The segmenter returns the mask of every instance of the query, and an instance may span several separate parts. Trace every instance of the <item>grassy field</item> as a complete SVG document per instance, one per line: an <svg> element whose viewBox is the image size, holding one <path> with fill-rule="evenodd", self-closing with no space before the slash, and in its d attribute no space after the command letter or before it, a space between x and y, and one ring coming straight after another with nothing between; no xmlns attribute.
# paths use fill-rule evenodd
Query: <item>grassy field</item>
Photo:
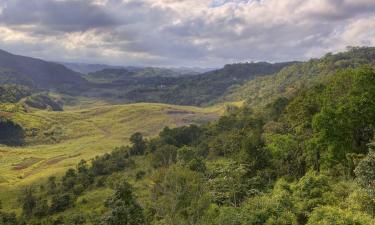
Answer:
<svg viewBox="0 0 375 225"><path fill-rule="evenodd" d="M19 147L0 146L0 201L17 203L8 198L12 196L11 192L20 187L45 179L49 176L62 173L82 159L90 159L96 156L110 151L115 147L128 144L129 136L135 132L142 132L147 138L156 135L165 126L175 127L193 123L202 123L216 119L225 109L224 105L207 108L144 103L121 105L108 105L102 104L88 104L85 108L77 107L69 107L63 112L54 112L37 110L26 113L15 113L12 118L26 129L27 136L26 141L27 145ZM18 208L14 205L9 208Z"/></svg>

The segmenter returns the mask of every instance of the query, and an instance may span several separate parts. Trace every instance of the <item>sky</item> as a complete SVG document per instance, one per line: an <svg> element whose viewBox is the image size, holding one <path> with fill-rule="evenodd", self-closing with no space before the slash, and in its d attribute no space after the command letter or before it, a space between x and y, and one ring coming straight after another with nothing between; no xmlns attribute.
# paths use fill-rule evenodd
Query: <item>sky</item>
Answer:
<svg viewBox="0 0 375 225"><path fill-rule="evenodd" d="M277 62L293 60L306 60L313 57L319 57L329 52L336 52L345 50L347 46L375 46L375 0L0 0L0 48L13 53L41 58L51 61L58 61L88 63L103 63L115 65L160 66L185 66L216 67L228 63L252 61L264 61Z"/></svg>

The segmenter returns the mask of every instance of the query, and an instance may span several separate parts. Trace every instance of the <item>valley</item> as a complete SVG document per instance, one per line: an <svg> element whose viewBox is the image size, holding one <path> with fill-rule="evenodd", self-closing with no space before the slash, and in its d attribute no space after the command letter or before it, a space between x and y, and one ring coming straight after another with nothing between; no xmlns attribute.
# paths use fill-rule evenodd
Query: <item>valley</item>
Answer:
<svg viewBox="0 0 375 225"><path fill-rule="evenodd" d="M345 52L327 55L304 62L268 63L263 62L231 64L219 69L198 74L180 74L165 68L104 68L84 75L61 66L23 57L11 56L12 62L0 71L0 225L56 225L96 225L102 221L107 225L122 225L122 221L127 219L139 221L133 225L179 225L179 220L185 225L217 225L224 224L247 225L269 224L316 225L315 221L337 218L363 225L371 225L374 220L374 206L372 175L375 115L375 82L374 77L375 47L352 48ZM65 83L51 82L49 74L36 72L37 76L28 76L19 67L25 60L43 71L47 68L69 71L70 76L54 78ZM118 215L117 212L125 213L125 219ZM120 218L118 223L107 222ZM37 85L43 79L43 86Z"/></svg>

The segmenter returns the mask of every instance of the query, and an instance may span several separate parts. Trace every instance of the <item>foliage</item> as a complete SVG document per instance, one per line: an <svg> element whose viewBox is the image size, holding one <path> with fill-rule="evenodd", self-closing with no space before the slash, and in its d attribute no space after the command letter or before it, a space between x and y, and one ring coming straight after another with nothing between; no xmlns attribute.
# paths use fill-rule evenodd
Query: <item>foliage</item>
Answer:
<svg viewBox="0 0 375 225"><path fill-rule="evenodd" d="M331 199L330 193L331 189L329 182L329 178L323 175L317 175L313 172L309 172L303 177L302 177L294 187L293 197L295 198L297 208L301 214L300 216L301 220L305 220L314 209L315 208L330 203Z"/></svg>
<svg viewBox="0 0 375 225"><path fill-rule="evenodd" d="M191 225L196 224L200 221L209 205L210 199L205 187L203 177L198 173L176 165L166 170L162 170L157 174L152 190L153 211L155 212L155 219L161 220L166 224L187 224Z"/></svg>
<svg viewBox="0 0 375 225"><path fill-rule="evenodd" d="M375 102L372 100L375 99L375 73L373 69L369 68L363 68L358 70L348 70L338 74L331 80L332 84L326 88L322 96L322 107L321 112L314 116L313 121L313 128L316 133L316 139L319 145L327 150L328 160L346 164L345 163L348 153L367 154L367 146L374 134L373 127L375 127ZM352 170L355 168L349 168Z"/></svg>
<svg viewBox="0 0 375 225"><path fill-rule="evenodd" d="M112 173L118 171L122 170L133 165L133 161L129 158L129 153L128 149L123 147L124 148L118 148L114 150L111 154L105 154L92 160L92 173L97 176L100 175L107 175Z"/></svg>
<svg viewBox="0 0 375 225"><path fill-rule="evenodd" d="M274 75L258 77L258 78L250 80L238 87L227 92L219 101L233 101L246 100L249 105L254 106L264 106L270 103L279 97L294 98L301 89L304 90L308 89L322 82L326 82L331 76L333 74L340 70L352 68L358 68L364 65L375 66L375 47L354 47L347 50L349 51L332 54L327 54L323 57L318 59L312 59L306 62L293 64L284 68Z"/></svg>
<svg viewBox="0 0 375 225"><path fill-rule="evenodd" d="M244 199L252 194L257 193L257 190L251 189L249 181L246 178L246 168L242 165L238 165L234 162L218 162L210 166L208 173L208 186L214 202L220 205L238 206Z"/></svg>
<svg viewBox="0 0 375 225"><path fill-rule="evenodd" d="M151 163L152 164L154 168L162 167L166 167L176 162L177 150L178 148L172 145L170 145L166 144L168 145L163 145L157 148L157 150L152 154L152 158Z"/></svg>
<svg viewBox="0 0 375 225"><path fill-rule="evenodd" d="M363 188L373 195L373 196L375 200L375 151L371 150L368 154L364 159L362 159L356 168L355 171L356 176L359 183Z"/></svg>
<svg viewBox="0 0 375 225"><path fill-rule="evenodd" d="M307 225L317 225L315 224L324 225L350 225L354 224L361 225L370 225L375 223L375 220L373 219L369 216L365 214L355 213L349 211L343 210L333 207L322 207L314 210L309 219Z"/></svg>
<svg viewBox="0 0 375 225"><path fill-rule="evenodd" d="M8 84L3 84L5 85L0 85L0 103L15 103L19 102L22 98L29 96L32 94L32 90L29 88L25 86L20 85Z"/></svg>
<svg viewBox="0 0 375 225"><path fill-rule="evenodd" d="M116 188L115 193L112 198L110 198L106 201L105 205L111 209L107 214L102 217L100 224L107 225L120 225L124 224L131 225L142 225L146 224L142 209L140 205L136 201L134 197L132 192L132 188L128 182L122 180Z"/></svg>
<svg viewBox="0 0 375 225"><path fill-rule="evenodd" d="M28 97L27 97L24 103L28 106L31 107L44 110L57 111L63 111L62 104L49 96L48 94L40 93L32 95Z"/></svg>
<svg viewBox="0 0 375 225"><path fill-rule="evenodd" d="M137 132L138 133L134 133L130 138L130 142L134 145L130 148L130 154L135 155L141 155L145 153L146 149L146 143L143 139L143 137L141 133Z"/></svg>

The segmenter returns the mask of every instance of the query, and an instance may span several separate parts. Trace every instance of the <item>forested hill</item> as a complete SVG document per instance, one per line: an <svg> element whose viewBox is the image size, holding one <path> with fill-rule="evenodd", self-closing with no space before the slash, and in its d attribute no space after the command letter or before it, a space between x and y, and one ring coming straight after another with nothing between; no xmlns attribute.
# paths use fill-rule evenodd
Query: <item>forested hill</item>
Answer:
<svg viewBox="0 0 375 225"><path fill-rule="evenodd" d="M317 59L312 59L303 63L297 63L284 68L279 72L277 74L254 79L247 82L236 89L233 89L218 101L230 101L247 100L247 102L253 106L260 105L265 105L279 96L288 97L288 98L294 95L301 88L305 87L310 87L328 78L338 70L349 68L355 68L364 65L375 65L375 47L354 47L345 52L341 52L336 54L328 53L324 57Z"/></svg>
<svg viewBox="0 0 375 225"><path fill-rule="evenodd" d="M115 66L103 64L95 64L77 63L70 63L62 62L64 63L59 63L74 71L87 75L87 74L105 69L121 69L124 67L119 66Z"/></svg>
<svg viewBox="0 0 375 225"><path fill-rule="evenodd" d="M102 83L117 82L125 79L134 78L132 79L141 78L164 77L172 77L176 78L184 76L196 75L196 72L190 71L186 71L182 72L169 69L165 68L150 67L140 68L133 68L107 68L97 71L89 73L84 77L91 81L97 83Z"/></svg>
<svg viewBox="0 0 375 225"><path fill-rule="evenodd" d="M23 79L25 83L28 80L37 87L47 89L53 89L61 91L74 91L74 89L80 88L84 87L88 82L80 76L82 75L73 71L60 64L49 62L34 58L16 55L0 50L0 67L2 71L6 69L17 72L12 75L17 76L11 80L7 80L13 82L18 83L23 81ZM3 80L4 72L0 76L0 81Z"/></svg>
<svg viewBox="0 0 375 225"><path fill-rule="evenodd" d="M247 81L257 77L275 73L287 66L294 64L296 62L278 63L273 64L264 62L256 63L242 63L223 66L224 68L204 73L199 75L185 76L175 76L172 70L163 71L148 68L140 71L131 71L124 69L119 70L117 69L104 70L85 76L92 82L93 88L84 94L87 96L96 97L128 102L158 102L185 105L204 105L216 100L229 90Z"/></svg>

